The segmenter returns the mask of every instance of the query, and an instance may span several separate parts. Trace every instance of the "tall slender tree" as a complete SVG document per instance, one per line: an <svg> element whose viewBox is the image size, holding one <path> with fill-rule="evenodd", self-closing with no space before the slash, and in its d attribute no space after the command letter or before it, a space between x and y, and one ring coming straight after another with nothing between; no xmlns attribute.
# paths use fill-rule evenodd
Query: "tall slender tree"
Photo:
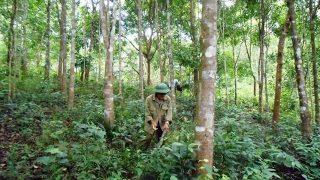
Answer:
<svg viewBox="0 0 320 180"><path fill-rule="evenodd" d="M51 66L50 57L50 50L51 50L50 46L50 42L51 26L51 0L48 0L46 5L47 15L47 21L46 38L46 55L45 72L45 79L48 80L50 79L50 70Z"/></svg>
<svg viewBox="0 0 320 180"><path fill-rule="evenodd" d="M254 72L253 62L252 53L252 31L251 29L248 33L249 39L249 44L248 46L246 41L244 41L245 45L246 51L248 58L250 66L250 73L253 79L253 93L255 97L256 95L256 85L257 80L256 76ZM250 23L250 27L252 28L253 21L251 18Z"/></svg>
<svg viewBox="0 0 320 180"><path fill-rule="evenodd" d="M158 12L159 14L159 7L158 0L155 0L155 22L157 38L157 57L159 61L160 78L160 82L164 82L164 69L163 62L161 56L161 43L160 32L159 17Z"/></svg>
<svg viewBox="0 0 320 180"><path fill-rule="evenodd" d="M259 57L259 66L258 70L259 74L259 113L263 113L263 98L264 80L264 73L265 75L264 69L265 61L264 54L265 36L265 29L266 19L265 4L264 0L261 0L260 2L259 11L260 15L259 13L259 49L260 52Z"/></svg>
<svg viewBox="0 0 320 180"><path fill-rule="evenodd" d="M84 82L86 77L85 77L87 62L88 57L87 56L88 52L87 54L87 32L86 34L87 26L87 19L85 18L84 20L82 29L83 33L83 38L84 50L84 54L82 66L81 71L81 75L80 80ZM87 9L89 9L87 0L86 2L86 6L85 4L86 9L85 14L88 14Z"/></svg>
<svg viewBox="0 0 320 180"><path fill-rule="evenodd" d="M138 18L138 34L139 52L139 90L140 98L143 99L144 99L144 79L143 62L143 58L142 41L142 7L144 0L136 0L135 3L136 3Z"/></svg>
<svg viewBox="0 0 320 180"><path fill-rule="evenodd" d="M197 62L198 60L198 54L197 56L198 49L197 51L198 43L198 38L196 29L195 18L195 2L194 0L190 0L190 22L191 36L193 51L193 61ZM194 67L193 72L194 89L193 90L194 94L197 95L198 89L199 72L198 67Z"/></svg>
<svg viewBox="0 0 320 180"><path fill-rule="evenodd" d="M282 77L282 73L283 59L285 39L290 27L290 23L289 18L290 17L289 12L286 17L286 21L284 24L282 32L279 39L278 45L277 62L276 74L275 93L274 99L273 118L273 129L276 130L277 130L279 120L280 116L280 105L281 97Z"/></svg>
<svg viewBox="0 0 320 180"><path fill-rule="evenodd" d="M67 52L67 45L66 47L67 39L66 25L67 21L67 7L66 0L61 0L61 11L60 13L59 7L57 1L56 2L57 9L58 15L58 19L60 27L60 48L59 59L58 74L58 78L59 84L61 87L62 91L65 95L67 87L67 83L66 78L67 80L67 72L66 68L67 62L66 64Z"/></svg>
<svg viewBox="0 0 320 180"><path fill-rule="evenodd" d="M227 63L227 59L225 53L225 14L223 9L222 11L222 19L221 23L222 23L221 27L222 31L222 49L224 62L224 66L225 80L224 78L225 82L225 102L227 106L228 107L229 107L229 103L228 86L228 78Z"/></svg>
<svg viewBox="0 0 320 180"><path fill-rule="evenodd" d="M105 47L105 66L104 93L103 92L104 99L104 105L105 125L108 129L109 128L114 124L114 114L113 93L113 66L112 62L113 56L113 50L114 32L115 24L113 21L112 25L112 29L113 27L111 34L109 31L109 17L107 14L109 7L110 1L108 0L107 7L105 7L105 5L104 0L103 0L101 1L100 2L100 15L102 26L102 31L103 39ZM114 2L113 14L115 14L116 8L116 2ZM115 21L115 16L113 16L114 20ZM111 35L110 37L108 36Z"/></svg>
<svg viewBox="0 0 320 180"><path fill-rule="evenodd" d="M238 52L237 56L235 50L236 49L235 38L234 36L231 37L232 41L232 54L234 74L234 103L237 104L238 100L238 70L239 58L241 50L238 51ZM236 32L236 30L233 31ZM241 45L240 48L241 49Z"/></svg>
<svg viewBox="0 0 320 180"><path fill-rule="evenodd" d="M302 51L300 45L299 38L296 25L296 18L294 4L294 0L288 0L287 5L289 9L290 19L291 30L292 36L292 41L294 53L294 61L296 73L296 78L298 89L299 96L300 112L301 122L302 120L301 131L303 136L307 137L312 130L311 127L310 118L310 114L308 102L308 99L306 91L306 85L304 71L302 60Z"/></svg>
<svg viewBox="0 0 320 180"><path fill-rule="evenodd" d="M118 30L118 45L119 51L118 49L119 65L119 94L121 98L122 96L122 82L123 84L122 77L122 38L121 40L122 32L122 27L121 23L122 15L122 7L121 0L118 1L119 5L118 10L119 8L119 13Z"/></svg>
<svg viewBox="0 0 320 180"><path fill-rule="evenodd" d="M166 0L167 18L167 50L169 62L169 71L170 75L171 89L171 94L172 106L174 113L176 109L176 100L175 93L174 76L174 70L173 65L174 67L173 60L172 49L171 36L171 32L170 15L170 0Z"/></svg>
<svg viewBox="0 0 320 180"><path fill-rule="evenodd" d="M218 34L217 30L218 8L218 4L217 0L202 0L202 10L201 33L201 49L202 55L200 67L200 73L199 90L197 102L196 115L195 141L199 143L199 148L196 152L196 157L198 161L197 166L197 175L205 176L208 172L203 167L207 165L210 169L213 165L213 152L214 130L215 101L216 84L217 62L217 42Z"/></svg>
<svg viewBox="0 0 320 180"><path fill-rule="evenodd" d="M75 80L74 72L75 66L75 54L76 30L76 20L75 16L76 6L75 0L72 0L72 5L71 22L71 55L70 72L70 77L69 94L69 101L68 108L71 109L73 108L74 104L74 98Z"/></svg>
<svg viewBox="0 0 320 180"><path fill-rule="evenodd" d="M91 61L92 57L93 49L95 42L96 26L95 22L96 16L96 5L94 1L95 0L91 0L92 12L91 26L90 37L88 53L88 60L87 64L85 68L85 80L89 80L90 71L91 65Z"/></svg>
<svg viewBox="0 0 320 180"><path fill-rule="evenodd" d="M311 50L312 64L313 79L314 91L314 95L315 101L314 99L315 109L315 121L319 127L320 125L320 110L319 91L319 85L318 80L317 63L316 50L315 35L315 22L317 14L316 14L318 9L319 9L320 4L320 0L318 0L318 3L317 3L314 8L314 4L313 0L309 0L309 8L310 30L310 40L311 46L312 52Z"/></svg>
<svg viewBox="0 0 320 180"><path fill-rule="evenodd" d="M28 62L27 55L28 51L27 42L27 23L28 7L28 0L24 0L23 3L23 23L22 27L23 33L23 50L24 48L23 55L23 70L24 74L26 74L28 69L27 66L28 68Z"/></svg>
<svg viewBox="0 0 320 180"><path fill-rule="evenodd" d="M17 12L17 8L18 4L17 5L17 0L13 0L12 6L12 10L10 16L10 23L8 39L8 51L7 55L8 67L9 76L8 74L8 100L11 101L11 100L15 95L13 94L15 94L14 90L15 84L13 84L14 80L12 81L12 66L15 61L15 54L16 40L15 24ZM15 78L14 76L13 78Z"/></svg>

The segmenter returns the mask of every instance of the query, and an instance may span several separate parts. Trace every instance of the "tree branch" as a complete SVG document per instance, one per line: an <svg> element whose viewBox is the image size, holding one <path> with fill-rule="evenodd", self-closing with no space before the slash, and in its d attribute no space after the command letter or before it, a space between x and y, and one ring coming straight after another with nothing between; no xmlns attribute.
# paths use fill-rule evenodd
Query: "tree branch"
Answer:
<svg viewBox="0 0 320 180"><path fill-rule="evenodd" d="M128 40L131 45L138 51L140 50L127 38L127 37L123 35L120 36L123 37Z"/></svg>

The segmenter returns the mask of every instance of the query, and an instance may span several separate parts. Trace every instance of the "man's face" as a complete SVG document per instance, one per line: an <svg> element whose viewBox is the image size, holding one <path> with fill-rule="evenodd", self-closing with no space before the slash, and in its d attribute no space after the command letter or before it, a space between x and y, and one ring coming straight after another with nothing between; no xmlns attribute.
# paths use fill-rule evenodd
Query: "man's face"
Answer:
<svg viewBox="0 0 320 180"><path fill-rule="evenodd" d="M156 93L156 95L157 99L162 100L164 100L166 93Z"/></svg>

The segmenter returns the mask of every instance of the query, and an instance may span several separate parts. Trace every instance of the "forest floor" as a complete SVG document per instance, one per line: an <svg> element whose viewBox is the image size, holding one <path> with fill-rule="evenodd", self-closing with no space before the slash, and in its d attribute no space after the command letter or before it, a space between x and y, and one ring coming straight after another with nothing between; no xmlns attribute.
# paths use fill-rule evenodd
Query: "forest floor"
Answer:
<svg viewBox="0 0 320 180"><path fill-rule="evenodd" d="M14 145L24 144L32 146L35 145L36 141L41 133L41 125L39 117L34 117L30 122L28 118L21 118L20 120L11 118L16 116L15 108L19 108L18 104L11 106L4 104L0 104L0 162L0 179L1 179L3 172L9 168L11 160L11 158L16 158L13 152L17 150L13 149L18 147Z"/></svg>
<svg viewBox="0 0 320 180"><path fill-rule="evenodd" d="M11 126L14 124L7 124L5 119L2 117L1 116L0 129L0 174L5 169L7 165L6 164L7 161L10 153L10 147L14 144L16 143L21 140L19 139L20 135L19 131L16 131L14 126Z"/></svg>

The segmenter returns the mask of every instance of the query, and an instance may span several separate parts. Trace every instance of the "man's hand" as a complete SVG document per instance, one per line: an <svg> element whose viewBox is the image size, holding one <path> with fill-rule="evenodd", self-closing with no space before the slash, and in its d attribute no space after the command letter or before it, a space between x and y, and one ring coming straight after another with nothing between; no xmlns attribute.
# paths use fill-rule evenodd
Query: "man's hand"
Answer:
<svg viewBox="0 0 320 180"><path fill-rule="evenodd" d="M155 130L159 129L157 127L157 123L156 125L155 121L151 120L150 122L153 129Z"/></svg>
<svg viewBox="0 0 320 180"><path fill-rule="evenodd" d="M166 121L164 125L163 129L166 133L169 129L169 121Z"/></svg>

